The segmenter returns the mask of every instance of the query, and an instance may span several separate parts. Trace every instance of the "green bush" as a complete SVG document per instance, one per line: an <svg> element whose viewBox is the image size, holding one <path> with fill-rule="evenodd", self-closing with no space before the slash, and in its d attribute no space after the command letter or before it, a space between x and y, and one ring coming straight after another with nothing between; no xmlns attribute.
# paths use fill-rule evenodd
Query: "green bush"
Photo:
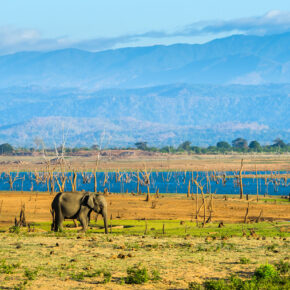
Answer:
<svg viewBox="0 0 290 290"><path fill-rule="evenodd" d="M38 270L31 270L27 268L26 268L24 273L25 277L29 280L35 280L37 276L38 272Z"/></svg>
<svg viewBox="0 0 290 290"><path fill-rule="evenodd" d="M148 282L149 280L155 282L161 280L161 278L159 273L157 270L153 270L150 275L148 271L145 267L141 267L140 263L138 266L128 268L127 271L127 276L124 280L126 284L142 284Z"/></svg>
<svg viewBox="0 0 290 290"><path fill-rule="evenodd" d="M287 274L290 270L290 264L287 262L283 262L283 260L280 260L279 262L275 264L276 268L277 269L279 273L283 274Z"/></svg>
<svg viewBox="0 0 290 290"><path fill-rule="evenodd" d="M15 268L19 268L20 264L19 263L13 264L7 264L7 261L3 259L3 260L0 261L0 273L7 274L11 274L13 273Z"/></svg>
<svg viewBox="0 0 290 290"><path fill-rule="evenodd" d="M254 277L258 280L262 280L263 279L268 280L272 280L278 277L278 273L274 266L269 264L265 264L267 265L262 265L258 268L256 269L254 273Z"/></svg>
<svg viewBox="0 0 290 290"><path fill-rule="evenodd" d="M12 226L9 228L9 232L12 233L19 234L20 232L20 227L18 226Z"/></svg>
<svg viewBox="0 0 290 290"><path fill-rule="evenodd" d="M125 279L125 283L128 284L142 284L148 281L149 281L150 277L146 268L145 267L141 268L139 265L137 268L133 267L127 269L127 276Z"/></svg>
<svg viewBox="0 0 290 290"><path fill-rule="evenodd" d="M84 272L79 272L81 273L72 273L71 275L71 279L78 281L80 281L84 280L85 274Z"/></svg>
<svg viewBox="0 0 290 290"><path fill-rule="evenodd" d="M266 289L264 290L290 289L290 276L280 276L279 274L273 265L266 264L258 267L251 278L247 280L243 280L239 277L232 275L228 281L222 279L218 280L207 280L201 285L195 282L190 282L188 286L189 289L202 290L202 289L209 290L245 290ZM276 266L279 270L280 273L289 271L289 263L285 263L281 260Z"/></svg>
<svg viewBox="0 0 290 290"><path fill-rule="evenodd" d="M105 284L110 282L111 280L112 274L108 271L103 271L103 282L101 283Z"/></svg>
<svg viewBox="0 0 290 290"><path fill-rule="evenodd" d="M241 257L240 260L240 264L250 264L250 259L243 257Z"/></svg>

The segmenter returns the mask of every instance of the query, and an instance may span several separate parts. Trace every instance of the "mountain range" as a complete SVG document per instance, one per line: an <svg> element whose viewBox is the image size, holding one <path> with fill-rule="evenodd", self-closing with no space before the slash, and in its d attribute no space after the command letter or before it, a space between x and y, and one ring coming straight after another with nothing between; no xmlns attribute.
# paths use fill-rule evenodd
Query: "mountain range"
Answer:
<svg viewBox="0 0 290 290"><path fill-rule="evenodd" d="M37 137L42 138L49 145L59 141L65 135L70 146L86 146L98 143L103 138L108 146L122 146L131 145L138 141L146 141L151 145L161 146L167 144L176 145L185 140L190 140L193 144L206 146L221 140L230 141L236 137L259 140L263 143L271 143L277 136L289 142L290 42L290 32L278 35L256 36L236 35L200 45L180 44L168 46L135 47L96 52L90 52L73 49L45 52L24 52L0 56L0 142L8 142L18 146L33 146L33 140Z"/></svg>

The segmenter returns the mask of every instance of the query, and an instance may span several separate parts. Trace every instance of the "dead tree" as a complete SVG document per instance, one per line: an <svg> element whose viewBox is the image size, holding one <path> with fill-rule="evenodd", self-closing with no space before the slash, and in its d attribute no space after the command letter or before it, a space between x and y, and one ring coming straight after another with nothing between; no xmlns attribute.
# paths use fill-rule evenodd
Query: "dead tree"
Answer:
<svg viewBox="0 0 290 290"><path fill-rule="evenodd" d="M239 173L239 178L240 194L240 199L244 198L243 197L243 186L242 177L243 163L243 159L241 159L241 167Z"/></svg>
<svg viewBox="0 0 290 290"><path fill-rule="evenodd" d="M248 221L248 216L250 204L248 201L248 204L245 215L244 219L244 223L247 223Z"/></svg>
<svg viewBox="0 0 290 290"><path fill-rule="evenodd" d="M258 178L257 170L257 166L255 166L256 168L255 167L256 171L256 178L257 192L257 203L259 200L259 191Z"/></svg>
<svg viewBox="0 0 290 290"><path fill-rule="evenodd" d="M201 191L202 200L202 204L200 208L198 211L196 216L197 216L200 209L203 207L204 211L203 218L202 228L203 226L204 228L206 216L206 210L205 199L203 190L203 186L201 185L201 181L199 184L195 178L194 182L196 185Z"/></svg>
<svg viewBox="0 0 290 290"><path fill-rule="evenodd" d="M8 173L10 174L6 174L7 179L8 177L8 181L10 188L11 192L13 190L13 186L15 182L16 181L22 178L19 177L19 173L17 172L13 177L13 173L11 172Z"/></svg>
<svg viewBox="0 0 290 290"><path fill-rule="evenodd" d="M19 220L17 220L16 216L15 218L15 226L20 227L26 227L26 223L25 210L25 204L23 204L22 203L21 208L19 216Z"/></svg>

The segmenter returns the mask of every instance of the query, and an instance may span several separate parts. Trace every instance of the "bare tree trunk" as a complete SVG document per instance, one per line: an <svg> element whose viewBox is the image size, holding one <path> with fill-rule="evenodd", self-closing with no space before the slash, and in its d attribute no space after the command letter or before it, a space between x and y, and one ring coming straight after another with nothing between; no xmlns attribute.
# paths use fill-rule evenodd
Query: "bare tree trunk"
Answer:
<svg viewBox="0 0 290 290"><path fill-rule="evenodd" d="M189 179L188 187L187 198L191 197L190 196L190 192L191 186L190 185L190 181Z"/></svg>
<svg viewBox="0 0 290 290"><path fill-rule="evenodd" d="M243 162L243 158L241 161L241 166L239 174L239 178L240 192L240 199L244 198L243 197L243 187L242 176Z"/></svg>
<svg viewBox="0 0 290 290"><path fill-rule="evenodd" d="M247 223L248 215L249 211L249 207L250 203L248 203L248 207L247 207L244 219L244 223Z"/></svg>

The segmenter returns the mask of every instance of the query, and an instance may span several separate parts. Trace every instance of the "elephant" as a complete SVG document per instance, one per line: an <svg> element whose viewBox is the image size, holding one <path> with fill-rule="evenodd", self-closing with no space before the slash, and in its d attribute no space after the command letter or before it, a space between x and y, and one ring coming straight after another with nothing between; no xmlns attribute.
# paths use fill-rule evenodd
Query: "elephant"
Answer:
<svg viewBox="0 0 290 290"><path fill-rule="evenodd" d="M106 235L108 233L107 212L107 203L105 197L101 195L90 192L59 192L55 197L52 202L51 207L51 211L53 222L51 228L53 231L57 231L62 230L62 224L65 219L76 219L80 222L82 227L82 231L86 231L88 226L90 215L92 211L102 214L104 222L105 231Z"/></svg>

